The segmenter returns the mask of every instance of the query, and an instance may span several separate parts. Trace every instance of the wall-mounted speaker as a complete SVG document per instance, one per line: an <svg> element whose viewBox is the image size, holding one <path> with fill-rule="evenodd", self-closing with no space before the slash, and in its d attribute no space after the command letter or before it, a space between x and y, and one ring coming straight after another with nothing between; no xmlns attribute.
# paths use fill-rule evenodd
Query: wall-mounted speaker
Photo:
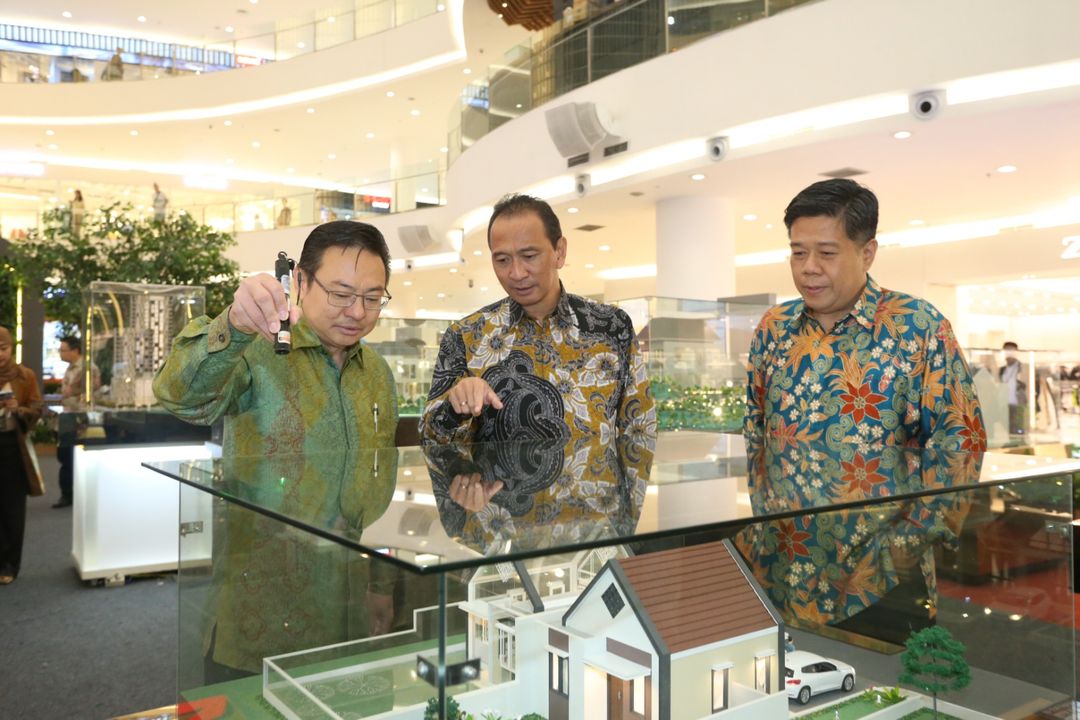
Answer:
<svg viewBox="0 0 1080 720"><path fill-rule="evenodd" d="M549 134L559 153L566 159L588 153L606 138L612 135L610 118L592 102L569 103L552 108L545 112L545 118Z"/></svg>
<svg viewBox="0 0 1080 720"><path fill-rule="evenodd" d="M425 225L407 225L398 227L398 238L406 252L412 254L424 252L431 248L435 245L435 241L431 234L430 228Z"/></svg>

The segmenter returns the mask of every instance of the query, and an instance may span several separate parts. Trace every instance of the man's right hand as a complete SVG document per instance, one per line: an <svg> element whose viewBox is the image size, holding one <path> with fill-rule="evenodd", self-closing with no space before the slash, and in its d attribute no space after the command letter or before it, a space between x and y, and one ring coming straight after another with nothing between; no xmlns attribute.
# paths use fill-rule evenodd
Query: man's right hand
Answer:
<svg viewBox="0 0 1080 720"><path fill-rule="evenodd" d="M294 324L299 318L300 310L294 306L290 311L282 285L275 277L265 272L245 277L234 294L234 301L230 308L228 318L230 325L238 331L249 334L258 333L273 342L283 320L287 318Z"/></svg>
<svg viewBox="0 0 1080 720"><path fill-rule="evenodd" d="M448 394L447 400L457 414L478 416L482 413L485 407L489 405L498 410L503 409L503 404L496 393L484 379L476 377L466 377L458 381Z"/></svg>

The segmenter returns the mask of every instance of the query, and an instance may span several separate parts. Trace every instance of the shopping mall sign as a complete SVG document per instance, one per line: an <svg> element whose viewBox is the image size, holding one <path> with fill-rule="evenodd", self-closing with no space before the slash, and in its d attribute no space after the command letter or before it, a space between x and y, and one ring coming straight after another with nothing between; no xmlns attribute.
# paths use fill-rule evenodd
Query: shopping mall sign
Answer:
<svg viewBox="0 0 1080 720"><path fill-rule="evenodd" d="M1080 259L1080 235L1068 236L1062 239L1062 244L1065 248L1061 255L1061 259Z"/></svg>

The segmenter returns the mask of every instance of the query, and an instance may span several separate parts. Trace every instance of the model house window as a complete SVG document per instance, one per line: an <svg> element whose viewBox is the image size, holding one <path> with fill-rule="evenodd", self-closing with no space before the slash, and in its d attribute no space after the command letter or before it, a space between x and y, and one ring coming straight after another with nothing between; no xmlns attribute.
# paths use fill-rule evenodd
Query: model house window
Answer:
<svg viewBox="0 0 1080 720"><path fill-rule="evenodd" d="M569 673L569 661L568 657L557 655L553 653L549 653L550 661L550 689L555 692L565 696L569 695L568 683Z"/></svg>
<svg viewBox="0 0 1080 720"><path fill-rule="evenodd" d="M647 679L646 678L638 678L631 681L631 712L641 715L645 715L646 695L645 691Z"/></svg>
<svg viewBox="0 0 1080 720"><path fill-rule="evenodd" d="M728 707L729 668L725 667L720 669L713 669L712 674L712 708L713 712L725 711Z"/></svg>

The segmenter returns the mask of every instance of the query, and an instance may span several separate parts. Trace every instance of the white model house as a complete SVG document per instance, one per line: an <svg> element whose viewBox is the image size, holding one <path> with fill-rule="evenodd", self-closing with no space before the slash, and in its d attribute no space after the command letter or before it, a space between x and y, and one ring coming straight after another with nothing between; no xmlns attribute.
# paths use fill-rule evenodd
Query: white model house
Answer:
<svg viewBox="0 0 1080 720"><path fill-rule="evenodd" d="M562 628L551 627L548 634L549 688L548 717L552 720L587 720L591 718L662 720L695 720L708 717L739 718L787 717L787 702L782 681L784 624L728 541L724 541L623 559L612 559L562 617Z"/></svg>

